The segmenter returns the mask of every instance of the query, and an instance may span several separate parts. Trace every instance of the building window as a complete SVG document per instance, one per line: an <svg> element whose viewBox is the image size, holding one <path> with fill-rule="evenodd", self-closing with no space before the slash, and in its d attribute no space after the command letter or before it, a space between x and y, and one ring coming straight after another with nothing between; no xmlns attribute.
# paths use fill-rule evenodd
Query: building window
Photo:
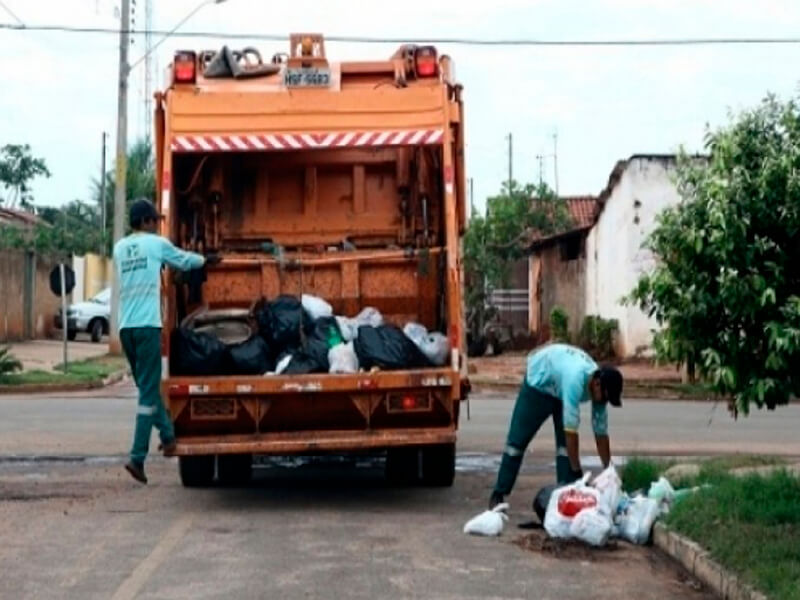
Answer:
<svg viewBox="0 0 800 600"><path fill-rule="evenodd" d="M576 236L574 237L568 238L560 242L560 249L561 259L563 262L576 260L583 254L583 244L584 240L583 236Z"/></svg>

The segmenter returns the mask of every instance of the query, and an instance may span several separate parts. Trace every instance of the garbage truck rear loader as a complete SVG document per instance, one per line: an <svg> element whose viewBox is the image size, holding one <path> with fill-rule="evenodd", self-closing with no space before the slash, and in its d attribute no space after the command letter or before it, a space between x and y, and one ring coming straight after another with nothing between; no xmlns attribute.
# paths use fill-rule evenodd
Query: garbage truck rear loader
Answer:
<svg viewBox="0 0 800 600"><path fill-rule="evenodd" d="M156 96L156 148L158 204L165 217L161 232L182 247L219 255L222 262L208 266L204 275L183 280L165 272L163 278L163 396L175 425L181 479L186 486L209 485L217 472L221 482L243 483L250 478L253 456L386 451L389 476L448 486L453 482L459 406L467 391L460 238L466 224L462 88L454 82L452 61L429 46L403 46L389 60L329 62L321 34L291 35L289 53L266 62L252 48L240 53L178 52L170 69L171 84ZM336 315L352 317L366 307L374 307L388 324L418 323L446 335L451 349L445 365L333 373L232 375L227 373L183 375L176 371L175 330L202 315L205 323L245 320L257 301L307 294L327 300Z"/></svg>

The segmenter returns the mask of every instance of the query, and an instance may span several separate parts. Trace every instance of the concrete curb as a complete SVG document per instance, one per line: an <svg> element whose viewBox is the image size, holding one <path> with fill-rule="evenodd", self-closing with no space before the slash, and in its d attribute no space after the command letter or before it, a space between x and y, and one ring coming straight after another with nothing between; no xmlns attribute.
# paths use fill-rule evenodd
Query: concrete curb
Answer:
<svg viewBox="0 0 800 600"><path fill-rule="evenodd" d="M129 374L128 368L113 373L104 379L87 383L42 384L0 385L0 395L9 394L26 394L82 391L103 388L121 381Z"/></svg>
<svg viewBox="0 0 800 600"><path fill-rule="evenodd" d="M767 600L766 596L749 585L740 581L738 577L725 569L710 557L709 553L698 544L687 538L670 530L661 523L655 523L653 535L653 542L655 546L681 564L690 573L705 584L720 598L724 600Z"/></svg>

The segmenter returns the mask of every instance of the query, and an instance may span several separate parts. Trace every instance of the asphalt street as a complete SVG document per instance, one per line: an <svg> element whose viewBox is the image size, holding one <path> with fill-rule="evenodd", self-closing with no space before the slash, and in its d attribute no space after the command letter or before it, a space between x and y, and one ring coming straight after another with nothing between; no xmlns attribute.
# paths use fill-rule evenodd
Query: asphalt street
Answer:
<svg viewBox="0 0 800 600"><path fill-rule="evenodd" d="M641 597L651 599L710 598L700 586L654 549L619 543L606 551L548 544L540 532L521 531L515 525L532 517L529 503L538 489L552 480L552 431L547 424L533 445L511 499L510 521L501 538L477 538L462 534L463 523L486 507L513 399L511 393L477 393L470 402L470 419L462 412L456 483L450 488L391 487L384 479L381 458L264 460L258 463L254 484L244 489L183 489L178 480L176 460L154 457L147 464L150 485L135 484L121 468L133 425L136 392L128 383L101 391L47 396L0 396L0 599L96 598L129 599L266 598L528 598L557 599ZM799 455L796 432L800 423L800 408L796 405L733 422L721 406L714 413L710 404L626 400L626 407L611 414L613 444L624 453L701 454L715 452L763 452ZM584 444L586 465L592 465L591 445Z"/></svg>

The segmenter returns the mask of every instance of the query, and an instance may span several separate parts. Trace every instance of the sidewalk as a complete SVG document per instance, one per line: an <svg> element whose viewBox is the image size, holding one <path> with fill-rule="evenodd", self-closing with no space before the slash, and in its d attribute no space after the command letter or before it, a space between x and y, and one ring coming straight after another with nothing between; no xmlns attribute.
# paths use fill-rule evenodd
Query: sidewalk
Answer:
<svg viewBox="0 0 800 600"><path fill-rule="evenodd" d="M672 399L677 398L687 399L705 397L705 393L699 387L681 383L681 373L673 366L658 366L646 361L632 361L618 366L625 380L625 388L626 396L635 397ZM517 388L522 381L528 352L513 352L494 357L469 358L469 377L472 385L490 387L508 387Z"/></svg>
<svg viewBox="0 0 800 600"><path fill-rule="evenodd" d="M59 340L32 340L28 341L10 344L10 353L22 362L24 371L38 370L53 371L55 366L63 363L63 342ZM102 356L108 353L108 343L97 343L74 341L68 343L68 361L72 362Z"/></svg>

